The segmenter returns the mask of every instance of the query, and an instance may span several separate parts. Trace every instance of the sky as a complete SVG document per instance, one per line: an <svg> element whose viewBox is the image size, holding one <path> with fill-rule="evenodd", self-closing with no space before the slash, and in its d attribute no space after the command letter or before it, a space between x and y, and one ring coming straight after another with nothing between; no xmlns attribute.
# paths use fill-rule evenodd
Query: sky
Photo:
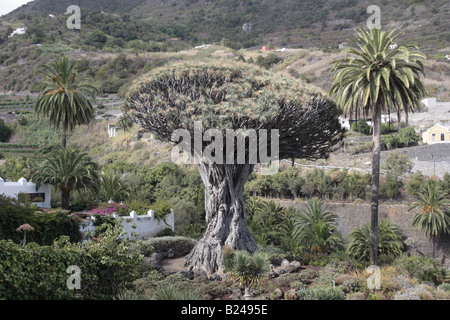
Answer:
<svg viewBox="0 0 450 320"><path fill-rule="evenodd" d="M0 16L6 14L23 5L29 2L34 1L32 0L0 0Z"/></svg>

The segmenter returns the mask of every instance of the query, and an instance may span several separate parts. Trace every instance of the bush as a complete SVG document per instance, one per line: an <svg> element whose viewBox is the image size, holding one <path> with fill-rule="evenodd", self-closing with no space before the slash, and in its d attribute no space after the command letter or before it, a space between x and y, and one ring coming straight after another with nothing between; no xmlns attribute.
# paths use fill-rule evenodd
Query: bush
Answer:
<svg viewBox="0 0 450 320"><path fill-rule="evenodd" d="M165 221L167 217L170 213L171 212L171 208L169 204L166 202L162 200L159 200L155 202L151 207L155 214L155 218L158 220L163 220Z"/></svg>
<svg viewBox="0 0 450 320"><path fill-rule="evenodd" d="M9 126L5 124L4 120L1 117L0 120L0 142L6 142L10 135L11 135L12 131L12 130Z"/></svg>
<svg viewBox="0 0 450 320"><path fill-rule="evenodd" d="M336 287L330 286L326 286L319 285L312 287L309 291L309 296L307 300L345 300L345 295L342 290Z"/></svg>
<svg viewBox="0 0 450 320"><path fill-rule="evenodd" d="M386 159L385 165L385 169L387 170L395 176L399 176L405 173L410 173L412 169L413 165L413 164L406 155L402 155L395 152L391 152Z"/></svg>
<svg viewBox="0 0 450 320"><path fill-rule="evenodd" d="M440 284L438 287L438 289L445 291L450 292L450 283L442 283L444 284Z"/></svg>
<svg viewBox="0 0 450 320"><path fill-rule="evenodd" d="M276 54L274 53L272 53L267 56L268 57L259 56L257 57L256 62L257 65L264 68L269 69L276 64L277 64L284 60Z"/></svg>
<svg viewBox="0 0 450 320"><path fill-rule="evenodd" d="M388 173L385 179L382 180L380 184L380 190L379 192L381 197L387 198L389 199L393 199L397 198L400 194L399 185L396 178L392 175L393 174Z"/></svg>
<svg viewBox="0 0 450 320"><path fill-rule="evenodd" d="M79 220L77 216L71 215L61 211L54 213L39 212L35 206L25 206L20 204L17 200L0 195L0 239L9 240L18 243L22 240L23 235L15 230L21 225L27 223L34 227L34 231L27 233L27 242L35 242L41 245L51 245L55 239L61 236L68 236L71 242L76 242L81 240L81 235L79 231Z"/></svg>
<svg viewBox="0 0 450 320"><path fill-rule="evenodd" d="M432 283L437 284L444 278L445 270L438 261L430 257L426 256L420 256L416 254L409 254L405 253L394 260L394 266L400 270L408 273L412 277L416 278L421 281L427 281Z"/></svg>
<svg viewBox="0 0 450 320"><path fill-rule="evenodd" d="M188 289L180 289L177 285L173 284L168 284L170 285L159 286L153 296L154 300L201 300L201 297L200 297L195 293Z"/></svg>
<svg viewBox="0 0 450 320"><path fill-rule="evenodd" d="M187 254L193 249L197 242L193 239L185 237L177 236L168 236L166 237L162 237L152 238L144 241L142 246L143 250L148 250L145 248L150 247L152 252L166 252L173 249L175 256L182 256ZM144 253L144 251L143 254L148 255Z"/></svg>
<svg viewBox="0 0 450 320"><path fill-rule="evenodd" d="M371 131L371 127L368 125L366 120L362 119L361 119L356 122L354 122L351 126L351 130L356 131L362 134L368 135Z"/></svg>
<svg viewBox="0 0 450 320"><path fill-rule="evenodd" d="M122 230L116 225L105 230L97 240L84 244L71 244L66 237L61 238L51 246L42 246L32 243L24 247L5 240L0 240L0 299L26 300L95 299L110 299L122 290L131 289L131 282L139 276L138 269L142 262L142 255L136 250L131 249L131 242L127 240L117 241L118 237ZM69 290L66 284L69 277L67 270L72 264L81 269L81 290Z"/></svg>

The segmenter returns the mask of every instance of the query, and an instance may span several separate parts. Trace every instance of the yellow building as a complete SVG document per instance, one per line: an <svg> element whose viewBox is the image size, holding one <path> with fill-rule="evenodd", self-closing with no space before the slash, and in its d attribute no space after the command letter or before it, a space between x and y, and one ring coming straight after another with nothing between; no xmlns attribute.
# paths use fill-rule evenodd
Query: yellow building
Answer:
<svg viewBox="0 0 450 320"><path fill-rule="evenodd" d="M450 141L450 127L437 124L426 131L422 133L422 138L424 143L430 144L437 143L449 143Z"/></svg>

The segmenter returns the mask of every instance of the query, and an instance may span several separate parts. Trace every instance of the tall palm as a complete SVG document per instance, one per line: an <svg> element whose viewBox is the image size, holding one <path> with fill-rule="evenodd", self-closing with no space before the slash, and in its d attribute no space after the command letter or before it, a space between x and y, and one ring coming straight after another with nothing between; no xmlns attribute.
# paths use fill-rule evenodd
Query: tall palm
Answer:
<svg viewBox="0 0 450 320"><path fill-rule="evenodd" d="M294 228L293 233L294 239L296 239L313 253L323 254L342 246L342 239L336 228L338 216L330 211L327 211L320 199L315 198L308 202L308 207L293 217L294 221Z"/></svg>
<svg viewBox="0 0 450 320"><path fill-rule="evenodd" d="M78 68L74 62L69 62L68 57L62 56L56 61L47 65L40 65L38 73L43 75L43 80L33 87L39 89L39 95L36 101L35 108L36 114L45 118L57 129L61 128L62 136L62 147L66 148L67 131L72 130L77 126L87 124L94 118L94 110L88 98L88 96L95 100L96 88L86 83L88 76L80 74L87 70L87 66Z"/></svg>
<svg viewBox="0 0 450 320"><path fill-rule="evenodd" d="M380 29L362 30L357 32L358 36L357 41L358 49L350 48L346 57L333 62L334 81L329 94L335 96L337 102L346 114L359 107L372 112L373 134L372 179L371 218L371 241L370 260L373 266L378 264L377 246L378 240L378 204L381 142L381 114L393 110L408 112L420 108L421 100L426 94L425 88L420 80L420 76L424 71L423 62L425 55L418 51L417 46L400 46L390 50L390 46L403 34L391 29L384 31Z"/></svg>
<svg viewBox="0 0 450 320"><path fill-rule="evenodd" d="M42 184L49 184L55 187L60 191L63 209L68 209L70 202L70 195L72 191L88 190L97 192L99 187L99 177L97 169L97 164L89 160L85 154L75 149L60 149L44 159L42 166L35 171L32 177L32 181L36 183L38 188Z"/></svg>
<svg viewBox="0 0 450 320"><path fill-rule="evenodd" d="M433 245L433 259L435 256L435 251L436 243L440 236L450 233L450 200L446 197L445 193L441 191L436 183L428 183L423 190L417 194L417 200L411 204L409 211L418 208L422 210L414 214L412 221L412 226L423 231L430 239Z"/></svg>

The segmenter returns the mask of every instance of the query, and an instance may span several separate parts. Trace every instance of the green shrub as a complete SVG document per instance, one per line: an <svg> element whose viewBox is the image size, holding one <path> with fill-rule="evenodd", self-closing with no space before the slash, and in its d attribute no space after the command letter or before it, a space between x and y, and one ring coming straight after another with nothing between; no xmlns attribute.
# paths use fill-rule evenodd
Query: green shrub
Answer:
<svg viewBox="0 0 450 320"><path fill-rule="evenodd" d="M12 130L9 126L5 124L4 120L1 117L0 119L0 142L4 142L8 139L12 132Z"/></svg>
<svg viewBox="0 0 450 320"><path fill-rule="evenodd" d="M381 197L387 198L390 199L394 199L398 197L400 195L399 184L396 178L392 174L388 173L386 177L386 178L381 180L379 193Z"/></svg>
<svg viewBox="0 0 450 320"><path fill-rule="evenodd" d="M406 272L412 277L416 278L421 281L426 281L431 282L437 284L444 278L445 270L438 261L430 257L426 256L420 256L416 254L409 254L405 253L394 260L394 266L401 271Z"/></svg>
<svg viewBox="0 0 450 320"><path fill-rule="evenodd" d="M0 299L17 300L46 300L79 299L89 300L94 299L109 299L117 295L120 291L130 289L132 283L139 275L138 269L142 262L142 256L139 251L132 249L132 244L139 244L139 242L131 242L127 240L117 241L118 237L122 231L118 224L114 226L106 228L96 241L89 242L83 245L70 243L67 237L62 237L51 246L40 246L35 243L30 243L26 246L20 246L10 241L0 240ZM68 267L73 265L79 267L81 272L80 290L70 290L67 286L67 281L70 276L67 272Z"/></svg>
<svg viewBox="0 0 450 320"><path fill-rule="evenodd" d="M308 300L345 300L345 295L342 290L336 287L330 286L317 285L309 289L310 293L309 294Z"/></svg>
<svg viewBox="0 0 450 320"><path fill-rule="evenodd" d="M304 285L305 283L306 285L306 278L302 276L302 273L284 273L286 274L281 274L276 280L277 284L280 286L291 286L292 283L297 282L297 286L300 283Z"/></svg>
<svg viewBox="0 0 450 320"><path fill-rule="evenodd" d="M155 219L159 220L163 220L165 221L167 217L170 213L171 212L171 208L169 204L166 202L162 200L159 200L155 202L151 207L155 214Z"/></svg>
<svg viewBox="0 0 450 320"><path fill-rule="evenodd" d="M299 288L296 293L299 300L310 300L310 295L311 297L310 290L306 288Z"/></svg>
<svg viewBox="0 0 450 320"><path fill-rule="evenodd" d="M37 210L37 206L25 206L20 204L17 200L0 195L0 239L9 240L18 243L22 240L23 235L15 230L21 225L27 223L34 227L34 231L27 233L27 242L35 242L41 245L51 245L55 239L61 236L68 236L71 242L76 242L81 240L81 235L79 231L79 218L74 215L69 215L61 210L54 213L48 213Z"/></svg>
<svg viewBox="0 0 450 320"><path fill-rule="evenodd" d="M412 169L413 165L413 164L406 155L402 155L395 152L391 152L386 159L384 169L388 170L391 173L395 176L399 176L406 173L410 173Z"/></svg>
<svg viewBox="0 0 450 320"><path fill-rule="evenodd" d="M450 292L450 283L442 283L444 284L440 284L438 287L438 289L445 291Z"/></svg>
<svg viewBox="0 0 450 320"><path fill-rule="evenodd" d="M351 130L356 131L363 134L367 135L370 134L371 130L371 128L368 124L366 120L362 119L361 119L356 122L354 122L351 126Z"/></svg>
<svg viewBox="0 0 450 320"><path fill-rule="evenodd" d="M192 291L188 289L180 289L177 285L173 284L168 284L170 285L159 286L153 296L153 299L158 300L202 300L200 299L202 298Z"/></svg>
<svg viewBox="0 0 450 320"><path fill-rule="evenodd" d="M150 247L152 252L166 252L172 249L176 256L182 256L189 253L193 249L197 242L193 239L185 237L177 236L168 236L164 237L158 237L149 239L143 242L142 247L145 251L150 251L146 248ZM144 251L143 254L148 255L144 253Z"/></svg>

